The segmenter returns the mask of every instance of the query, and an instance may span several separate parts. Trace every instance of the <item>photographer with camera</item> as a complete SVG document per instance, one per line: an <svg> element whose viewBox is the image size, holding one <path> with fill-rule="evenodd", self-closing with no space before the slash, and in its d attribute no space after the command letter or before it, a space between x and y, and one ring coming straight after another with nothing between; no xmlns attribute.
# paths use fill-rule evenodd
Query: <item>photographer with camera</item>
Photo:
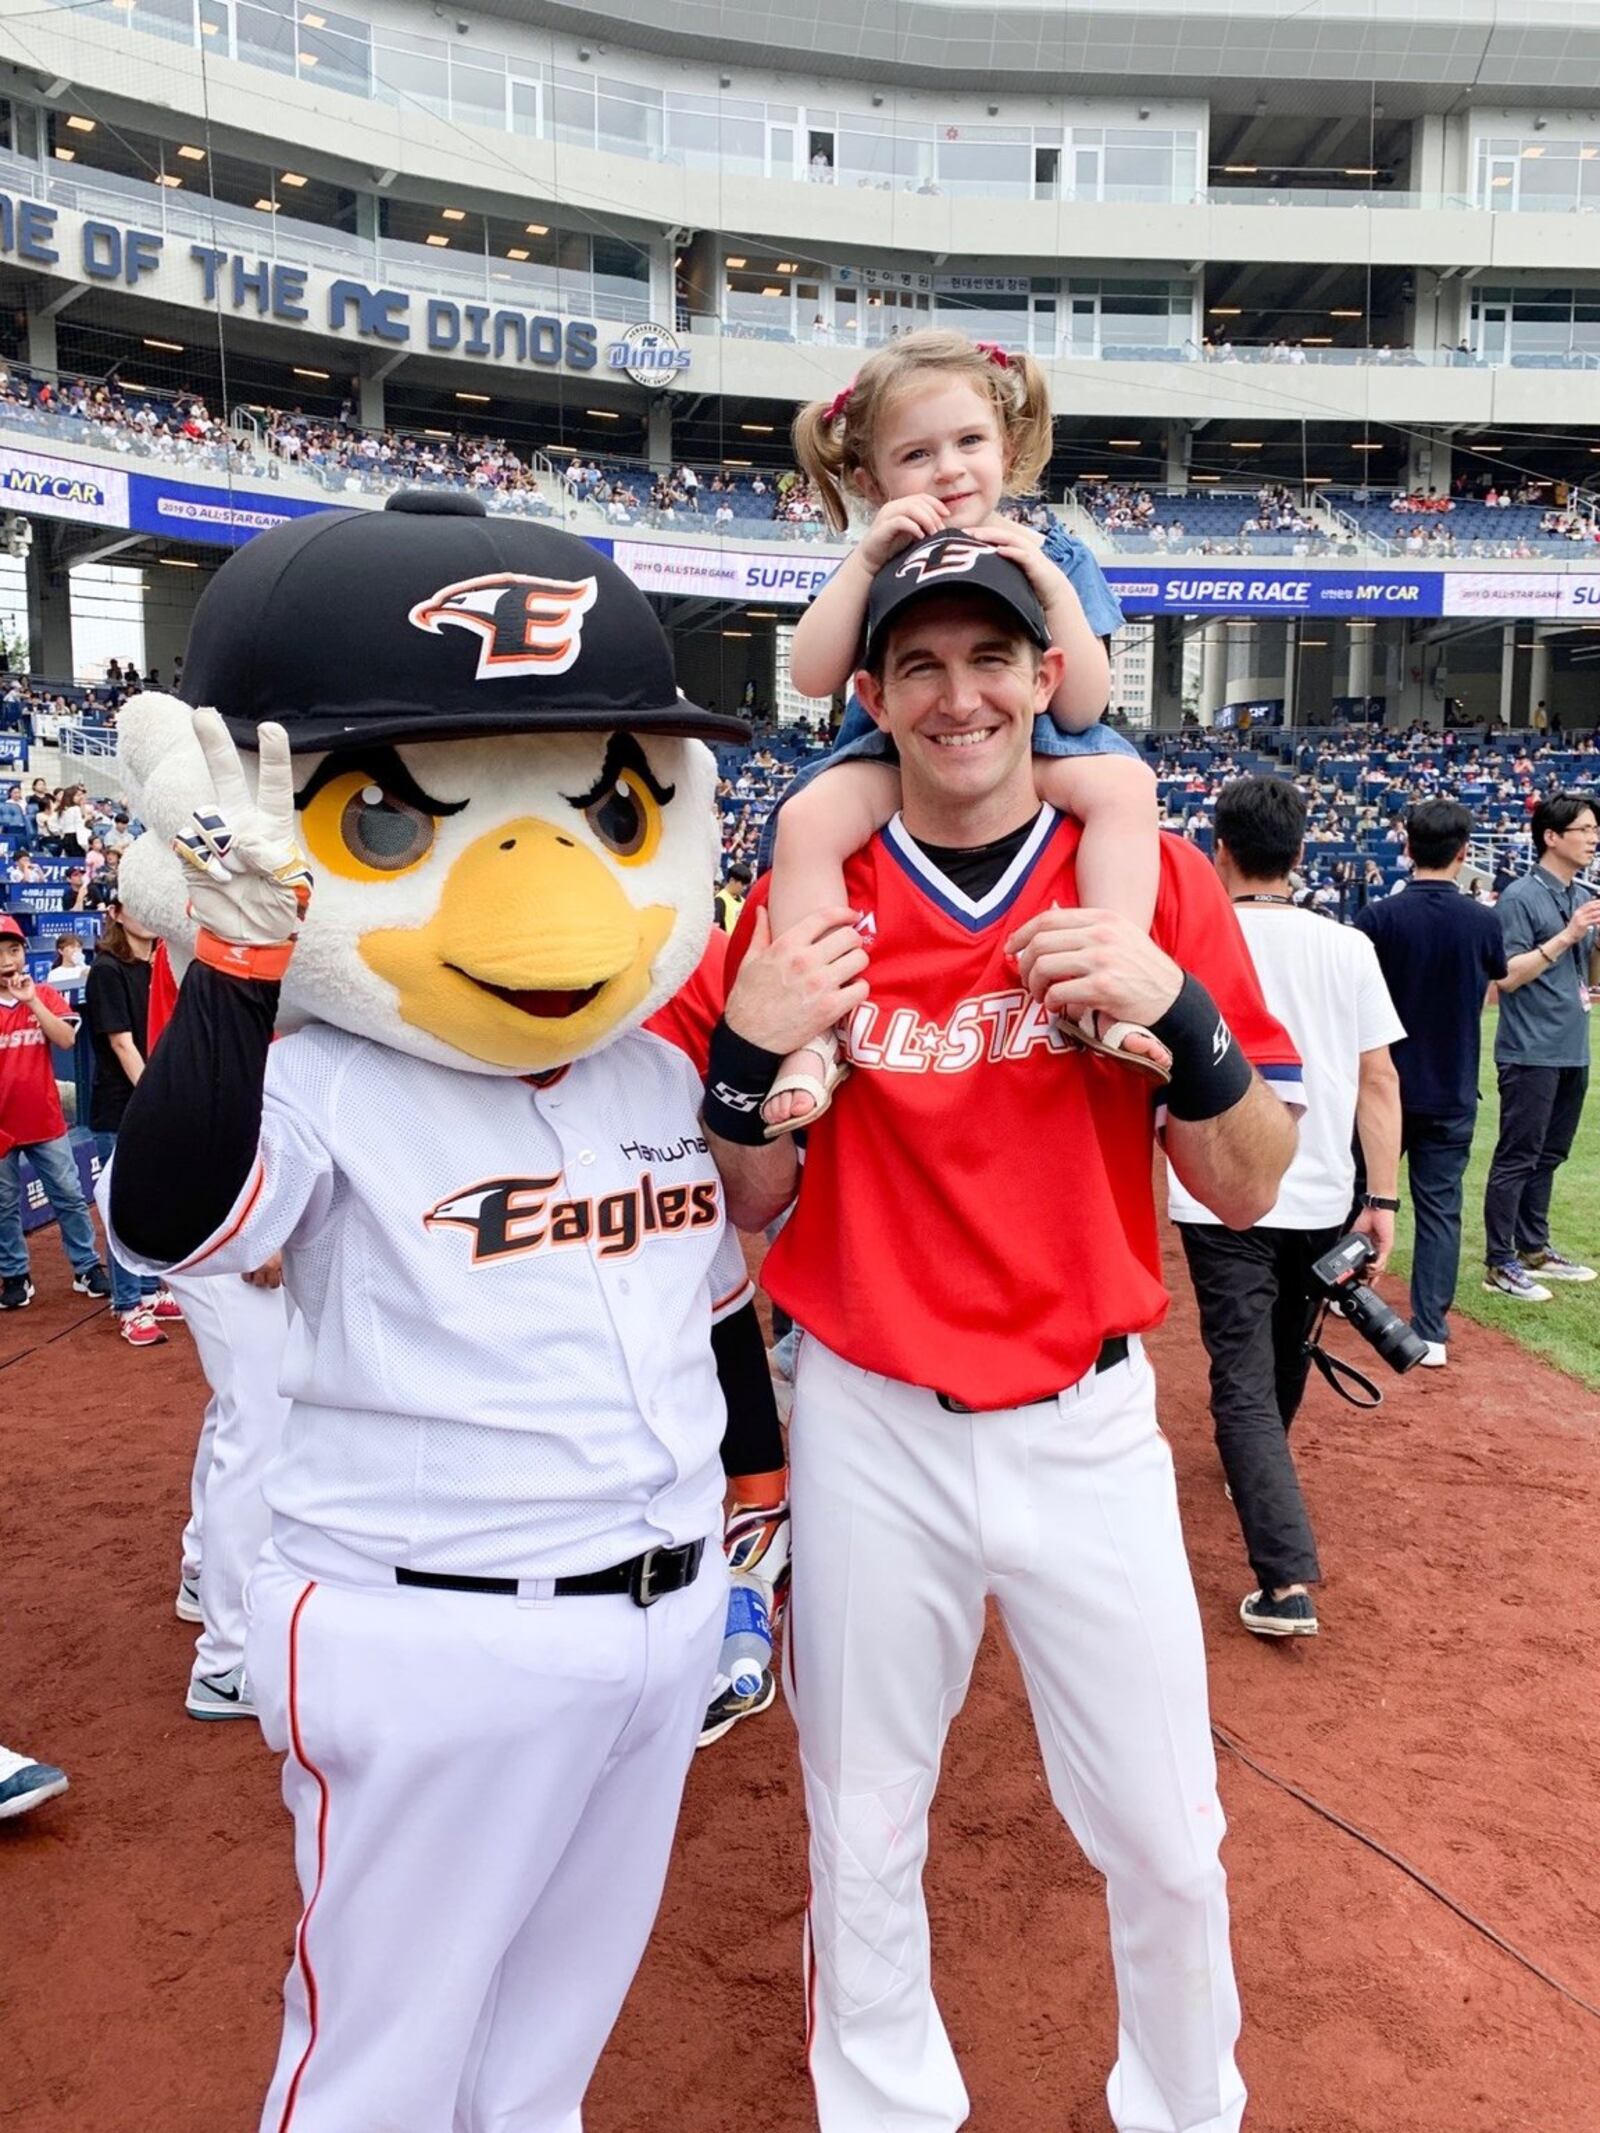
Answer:
<svg viewBox="0 0 1600 2133"><path fill-rule="evenodd" d="M1246 1629L1261 1636L1311 1636L1320 1626L1308 1587L1321 1577L1315 1543L1288 1440L1310 1370L1307 1339L1325 1293L1312 1271L1342 1238L1354 1187L1353 1131L1359 1135L1369 1189L1353 1231L1373 1246L1372 1271L1382 1269L1394 1239L1401 1124L1399 1082L1388 1048L1406 1035L1366 936L1292 904L1289 880L1304 844L1306 804L1294 786L1276 777L1246 776L1224 786L1216 805L1214 864L1237 912L1268 1007L1291 1035L1305 1065L1307 1104L1295 1156L1272 1209L1248 1231L1229 1230L1171 1175L1168 1213L1180 1229L1211 1367L1211 1403L1218 1447L1259 1589L1246 1596L1239 1613Z"/></svg>

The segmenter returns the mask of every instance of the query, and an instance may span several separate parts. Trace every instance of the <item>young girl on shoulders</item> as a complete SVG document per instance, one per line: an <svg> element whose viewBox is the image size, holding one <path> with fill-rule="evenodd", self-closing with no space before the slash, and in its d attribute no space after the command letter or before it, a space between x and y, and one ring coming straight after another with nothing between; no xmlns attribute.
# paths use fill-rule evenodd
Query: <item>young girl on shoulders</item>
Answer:
<svg viewBox="0 0 1600 2133"><path fill-rule="evenodd" d="M846 688L858 663L872 579L900 551L941 532L959 530L985 542L1023 571L1043 606L1053 641L1068 655L1063 683L1033 732L1035 782L1040 798L1083 824L1076 873L1082 904L1122 914L1147 931L1154 916L1159 871L1155 779L1128 741L1099 722L1110 698L1106 638L1122 615L1092 554L1053 520L1043 533L1000 515L1001 498L1032 492L1051 457L1051 416L1044 374L1032 359L940 329L912 333L870 356L846 391L802 409L793 429L797 463L815 486L833 531L846 530L853 502L873 514L858 543L811 605L794 632L790 675L800 694L824 699ZM820 908L845 903L843 864L896 814L901 794L893 745L852 697L835 751L815 772L797 779L776 817L770 917L775 934ZM770 1134L795 1130L821 1115L842 1072L836 1036L788 1058L762 1111ZM1104 1032L1093 1011L1062 1028L1074 1040L1164 1077L1166 1052L1149 1032L1121 1025Z"/></svg>

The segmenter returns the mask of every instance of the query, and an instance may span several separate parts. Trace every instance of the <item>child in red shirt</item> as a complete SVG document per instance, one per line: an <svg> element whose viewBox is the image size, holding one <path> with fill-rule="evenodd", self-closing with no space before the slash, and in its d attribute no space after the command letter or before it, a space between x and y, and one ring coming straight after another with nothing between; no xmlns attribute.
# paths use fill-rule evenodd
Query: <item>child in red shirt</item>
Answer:
<svg viewBox="0 0 1600 2133"><path fill-rule="evenodd" d="M76 1292L108 1298L110 1280L100 1258L55 1082L51 1047L72 1050L79 1020L65 999L50 987L37 985L27 971L25 940L16 919L0 915L0 1310L24 1309L34 1296L22 1226L21 1153L25 1150L56 1215Z"/></svg>

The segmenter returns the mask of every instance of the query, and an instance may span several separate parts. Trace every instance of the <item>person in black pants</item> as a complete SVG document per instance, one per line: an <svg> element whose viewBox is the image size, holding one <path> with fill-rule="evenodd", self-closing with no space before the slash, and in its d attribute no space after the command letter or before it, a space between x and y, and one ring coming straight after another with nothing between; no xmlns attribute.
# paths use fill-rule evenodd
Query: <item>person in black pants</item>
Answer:
<svg viewBox="0 0 1600 2133"><path fill-rule="evenodd" d="M1246 1596L1239 1613L1246 1629L1260 1636L1308 1636L1320 1627L1309 1588L1321 1575L1315 1540L1287 1438L1308 1380L1307 1339L1313 1312L1308 1269L1345 1231L1354 1188L1353 1133L1358 1133L1370 1191L1352 1227L1369 1236L1381 1265L1392 1243L1399 1158L1400 1101L1389 1046L1405 1034L1367 939L1291 902L1288 879L1303 846L1306 804L1292 785L1272 777L1245 777L1225 786L1216 806L1216 868L1233 902L1269 1009L1289 1032L1304 1063L1306 1106L1297 1150L1272 1209L1250 1230L1232 1231L1172 1178L1168 1210L1180 1229L1211 1367L1211 1402L1218 1447L1259 1589Z"/></svg>
<svg viewBox="0 0 1600 2133"><path fill-rule="evenodd" d="M1589 951L1600 916L1600 902L1580 878L1593 868L1600 835L1595 804L1589 795L1569 792L1546 796L1536 807L1530 822L1536 865L1508 886L1496 905L1506 957L1496 1049L1501 1108L1500 1127L1484 1197L1486 1289L1521 1302L1549 1302L1547 1282L1588 1283L1596 1272L1551 1243L1550 1206L1555 1175L1570 1153L1586 1096L1590 1053L1587 983Z"/></svg>
<svg viewBox="0 0 1600 2133"><path fill-rule="evenodd" d="M1413 807L1406 824L1412 878L1401 895L1367 906L1354 922L1373 941L1386 984L1408 1033L1393 1054L1401 1085L1402 1133L1415 1226L1410 1294L1412 1326L1428 1346L1425 1365L1442 1368L1448 1361L1448 1312L1454 1299L1460 1259L1463 1180L1474 1138L1479 1100L1480 1026L1487 986L1506 977L1502 931L1493 911L1460 893L1457 881L1474 824L1470 812L1460 802L1435 797Z"/></svg>

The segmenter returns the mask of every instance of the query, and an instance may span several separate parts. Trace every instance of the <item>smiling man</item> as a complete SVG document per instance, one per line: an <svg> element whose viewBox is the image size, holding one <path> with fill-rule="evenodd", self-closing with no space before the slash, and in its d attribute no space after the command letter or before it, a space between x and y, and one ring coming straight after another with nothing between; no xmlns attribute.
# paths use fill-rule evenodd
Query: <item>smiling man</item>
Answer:
<svg viewBox="0 0 1600 2133"><path fill-rule="evenodd" d="M803 1329L791 1433L795 1565L789 1650L811 1829L810 2063L823 2133L892 2124L947 2133L965 2120L968 2099L934 2001L921 1873L943 1739L964 1695L991 1596L1022 1662L1055 1804L1107 1881L1122 2024L1108 2098L1119 2133L1235 2133L1244 2107L1202 1640L1143 1335L1165 1315L1151 1183L1155 1106L1148 1087L1061 1039L1055 1015L1082 1006L1153 1027L1175 1056L1164 1130L1172 1166L1231 1222L1247 1226L1271 1204L1296 1139L1290 1110L1249 1062L1293 1100L1300 1073L1291 1044L1265 1011L1232 911L1200 854L1166 838L1154 938L1076 902L1077 827L1037 801L1030 762L1031 721L1060 683L1062 655L1020 570L948 534L904 552L874 580L857 694L899 747L903 810L847 868L851 909L818 915L772 941L764 912L748 908L733 950L743 956L713 1046L705 1116L735 1221L754 1229L799 1199L766 1264L768 1289ZM810 1136L803 1176L788 1141L762 1145L751 1121L782 1055L842 1018L852 1074Z"/></svg>

